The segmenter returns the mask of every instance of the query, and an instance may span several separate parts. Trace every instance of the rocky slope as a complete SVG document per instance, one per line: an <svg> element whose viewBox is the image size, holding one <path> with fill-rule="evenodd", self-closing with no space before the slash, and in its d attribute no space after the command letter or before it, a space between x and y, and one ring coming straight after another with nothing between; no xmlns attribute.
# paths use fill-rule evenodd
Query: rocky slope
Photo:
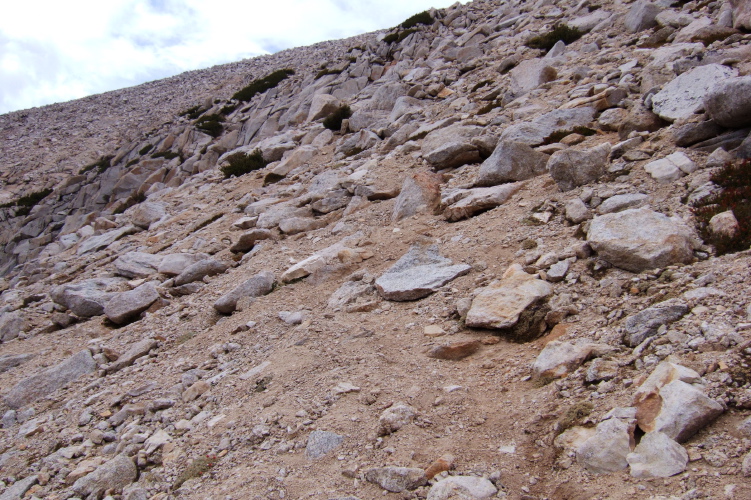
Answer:
<svg viewBox="0 0 751 500"><path fill-rule="evenodd" d="M293 50L62 104L0 116L3 159L0 349L0 499L339 498L519 499L750 498L751 492L751 318L747 204L751 116L751 7L748 2L495 2L478 0L431 13L424 23ZM281 70L289 70L278 84L242 101L231 99L237 90ZM245 175L224 175L242 164L256 168Z"/></svg>

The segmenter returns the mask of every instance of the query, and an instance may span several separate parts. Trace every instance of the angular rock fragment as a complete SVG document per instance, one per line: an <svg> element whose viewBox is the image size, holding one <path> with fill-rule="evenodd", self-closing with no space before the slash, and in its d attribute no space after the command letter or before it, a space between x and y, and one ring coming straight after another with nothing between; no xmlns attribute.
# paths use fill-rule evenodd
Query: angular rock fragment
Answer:
<svg viewBox="0 0 751 500"><path fill-rule="evenodd" d="M151 254L142 252L129 252L115 259L114 265L119 275L128 278L146 278L158 272L158 269L164 257L160 255Z"/></svg>
<svg viewBox="0 0 751 500"><path fill-rule="evenodd" d="M0 355L0 373L5 372L24 363L30 359L34 357L34 354L18 354L16 355L10 354L6 355Z"/></svg>
<svg viewBox="0 0 751 500"><path fill-rule="evenodd" d="M132 319L138 316L160 298L158 291L153 283L147 282L132 290L116 294L107 304L104 309L104 313L111 322L118 324L123 324Z"/></svg>
<svg viewBox="0 0 751 500"><path fill-rule="evenodd" d="M219 312L223 314L230 314L236 309L237 303L242 297L249 297L253 298L262 296L270 293L273 288L274 282L274 274L268 271L263 271L244 282L229 293L223 296L214 303L214 308Z"/></svg>
<svg viewBox="0 0 751 500"><path fill-rule="evenodd" d="M554 153L547 162L547 169L562 191L568 191L585 184L595 181L604 174L611 148L609 142L589 150L579 150L567 149Z"/></svg>
<svg viewBox="0 0 751 500"><path fill-rule="evenodd" d="M471 266L464 264L454 264L448 259L441 256L436 245L426 247L420 246L414 246L374 283L380 295L386 300L399 301L406 301L417 300L432 294L440 287L458 277L466 274L471 270Z"/></svg>
<svg viewBox="0 0 751 500"><path fill-rule="evenodd" d="M510 87L511 92L516 96L520 96L536 88L545 83L555 80L557 77L557 71L549 62L544 59L535 58L525 60L512 69L510 73L511 80Z"/></svg>
<svg viewBox="0 0 751 500"><path fill-rule="evenodd" d="M123 279L113 278L97 278L76 283L57 286L51 290L50 295L53 301L67 308L76 315L80 317L86 317L97 316L103 314L105 306L112 297L114 293L108 292L108 290L122 283Z"/></svg>
<svg viewBox="0 0 751 500"><path fill-rule="evenodd" d="M174 253L176 254L169 254L164 256L158 266L158 272L169 276L176 276L182 273L188 267L202 260L208 259L208 254Z"/></svg>
<svg viewBox="0 0 751 500"><path fill-rule="evenodd" d="M399 402L383 411L379 418L379 423L378 434L382 436L391 434L395 432L409 424L413 421L417 414L416 410L411 406L403 402Z"/></svg>
<svg viewBox="0 0 751 500"><path fill-rule="evenodd" d="M552 293L551 285L525 272L519 264L514 264L506 270L501 280L492 283L475 296L464 323L469 327L478 328L508 329L514 327L525 310L544 299ZM531 335L535 337L541 332L536 332Z"/></svg>
<svg viewBox="0 0 751 500"><path fill-rule="evenodd" d="M125 455L119 455L100 466L94 471L79 479L72 486L73 491L85 497L98 498L102 497L105 491L109 490L120 491L127 486L136 480L138 473L136 466L131 458Z"/></svg>
<svg viewBox="0 0 751 500"><path fill-rule="evenodd" d="M699 66L681 74L662 88L658 93L652 96L653 110L660 117L671 122L688 118L692 115L703 110L705 96L712 94L714 89L728 79L737 76L738 70L719 64L709 64L707 65Z"/></svg>
<svg viewBox="0 0 751 500"><path fill-rule="evenodd" d="M693 238L692 231L682 223L647 208L625 210L621 212L595 217L590 226L587 237L587 241L595 252L603 259L618 267L634 272L664 267L673 264L690 262L693 257Z"/></svg>
<svg viewBox="0 0 751 500"><path fill-rule="evenodd" d="M396 200L392 217L392 222L396 222L421 212L431 214L435 212L440 203L440 188L441 178L438 174L427 172L420 172L416 174L408 176L404 181L399 195Z"/></svg>
<svg viewBox="0 0 751 500"><path fill-rule="evenodd" d="M645 170L658 182L664 184L669 184L679 179L683 176L691 173L697 170L697 165L682 152L676 152L661 159L651 162L644 166Z"/></svg>
<svg viewBox="0 0 751 500"><path fill-rule="evenodd" d="M150 202L146 201L138 204L129 211L131 222L136 226L145 229L149 229L150 226L165 217L167 213L164 205L160 203Z"/></svg>
<svg viewBox="0 0 751 500"><path fill-rule="evenodd" d="M628 467L627 456L633 449L635 444L633 434L635 427L635 420L629 419L612 418L597 424L596 433L576 449L576 460L589 471L596 474L600 474L619 471Z"/></svg>
<svg viewBox="0 0 751 500"><path fill-rule="evenodd" d="M646 432L658 431L679 442L684 442L723 413L724 409L720 404L705 395L702 390L692 385L679 380L675 380L659 389L659 402L655 402L650 412L644 409L653 401L647 400L639 406L639 412L637 416L640 428Z"/></svg>
<svg viewBox="0 0 751 500"><path fill-rule="evenodd" d="M26 329L26 322L23 315L20 311L15 311L11 312L7 312L0 314L0 342L7 342L16 338Z"/></svg>
<svg viewBox="0 0 751 500"><path fill-rule="evenodd" d="M131 225L118 229L112 230L97 236L92 236L88 238L80 243L77 252L79 256L90 252L104 249L119 239L125 236L139 231L139 229Z"/></svg>
<svg viewBox="0 0 751 500"><path fill-rule="evenodd" d="M432 165L435 170L441 170L449 168L455 168L465 164L479 162L481 158L479 148L470 140L483 132L482 127L455 124L432 131L423 140L422 149L423 157Z"/></svg>
<svg viewBox="0 0 751 500"><path fill-rule="evenodd" d="M135 360L148 354L153 349L158 346L158 342L153 339L144 339L135 344L124 353L119 356L113 363L106 368L107 373L113 373L133 364Z"/></svg>
<svg viewBox="0 0 751 500"><path fill-rule="evenodd" d="M227 264L213 259L207 259L198 262L188 267L179 275L175 279L175 286L179 286L201 280L207 276L213 276L224 273L229 267Z"/></svg>
<svg viewBox="0 0 751 500"><path fill-rule="evenodd" d="M498 490L492 482L486 478L473 476L451 476L437 482L430 490L427 497L428 500L443 500L466 499L481 500L494 498Z"/></svg>
<svg viewBox="0 0 751 500"><path fill-rule="evenodd" d="M229 249L234 253L250 251L255 246L256 242L272 238L274 233L267 229L254 229L242 234L238 239Z"/></svg>
<svg viewBox="0 0 751 500"><path fill-rule="evenodd" d="M649 196L641 193L636 193L632 194L623 194L610 197L597 207L598 214L602 215L610 213L614 213L633 208L639 208L647 204L649 200Z"/></svg>
<svg viewBox="0 0 751 500"><path fill-rule="evenodd" d="M460 200L445 208L442 215L449 221L453 222L468 218L480 213L494 208L503 204L511 198L523 185L523 183L513 183L491 187L470 189L463 193Z"/></svg>
<svg viewBox="0 0 751 500"><path fill-rule="evenodd" d="M544 174L549 156L533 149L525 143L508 140L501 140L491 155L481 165L476 182L476 186L492 186L504 183L524 180Z"/></svg>
<svg viewBox="0 0 751 500"><path fill-rule="evenodd" d="M725 79L710 91L704 99L704 106L708 115L718 124L724 127L736 128L745 127L751 125L751 75L742 77Z"/></svg>
<svg viewBox="0 0 751 500"><path fill-rule="evenodd" d="M5 490L0 496L0 500L21 500L32 487L38 483L38 475L34 475L23 479L18 480Z"/></svg>
<svg viewBox="0 0 751 500"><path fill-rule="evenodd" d="M588 359L595 356L600 356L613 350L609 346L591 343L580 343L576 344L572 343L553 340L548 343L538 356L533 365L533 371L536 377L543 379L560 378L575 370Z"/></svg>
<svg viewBox="0 0 751 500"><path fill-rule="evenodd" d="M86 374L96 371L97 364L88 349L85 349L58 364L20 381L5 395L5 402L11 408L16 409L31 403L51 393Z"/></svg>
<svg viewBox="0 0 751 500"><path fill-rule="evenodd" d="M367 481L377 485L386 490L394 493L398 493L409 490L413 490L423 485L427 482L423 469L416 468L396 467L382 467L369 469L365 473L365 478Z"/></svg>
<svg viewBox="0 0 751 500"><path fill-rule="evenodd" d="M661 12L662 8L656 3L649 2L645 0L640 0L633 4L626 16L624 22L626 29L632 33L636 33L653 27L657 25L656 17Z"/></svg>
<svg viewBox="0 0 751 500"><path fill-rule="evenodd" d="M638 478L669 477L683 472L686 468L688 461L688 454L682 446L662 432L651 432L644 435L634 451L626 457L630 467L631 475Z"/></svg>
<svg viewBox="0 0 751 500"><path fill-rule="evenodd" d="M344 437L335 433L326 431L314 431L309 435L305 451L306 457L310 459L316 459L324 456L340 446L343 441Z"/></svg>
<svg viewBox="0 0 751 500"><path fill-rule="evenodd" d="M659 328L663 325L668 325L678 320L688 313L689 309L688 305L677 300L673 299L659 303L626 318L625 325L624 343L631 347L635 347L642 343L646 338L656 335Z"/></svg>
<svg viewBox="0 0 751 500"><path fill-rule="evenodd" d="M433 358L438 359L458 361L472 355L479 350L481 345L480 341L474 340L472 341L458 342L446 345L435 346L428 351L427 356Z"/></svg>

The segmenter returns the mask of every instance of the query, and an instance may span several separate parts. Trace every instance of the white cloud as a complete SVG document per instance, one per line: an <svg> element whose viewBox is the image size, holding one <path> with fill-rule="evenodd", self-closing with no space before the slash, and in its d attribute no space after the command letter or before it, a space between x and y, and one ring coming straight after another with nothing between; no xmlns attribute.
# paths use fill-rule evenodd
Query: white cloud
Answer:
<svg viewBox="0 0 751 500"><path fill-rule="evenodd" d="M411 15L431 7L447 7L454 0L382 0L378 2L334 0L244 0L106 0L72 0L67 2L28 0L4 7L0 23L0 113L78 98L88 95L133 85L190 70L238 60L277 50L345 37L396 25Z"/></svg>

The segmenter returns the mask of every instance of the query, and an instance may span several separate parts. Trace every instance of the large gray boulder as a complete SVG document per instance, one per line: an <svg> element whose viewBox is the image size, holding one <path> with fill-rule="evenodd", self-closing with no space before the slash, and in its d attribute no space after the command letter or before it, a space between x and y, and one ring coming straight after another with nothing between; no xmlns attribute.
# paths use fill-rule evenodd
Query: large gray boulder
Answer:
<svg viewBox="0 0 751 500"><path fill-rule="evenodd" d="M602 422L597 425L595 434L579 446L576 450L576 460L591 473L600 474L620 471L628 467L627 456L633 449L635 444L633 434L635 427L635 420L629 419L612 418Z"/></svg>
<svg viewBox="0 0 751 500"><path fill-rule="evenodd" d="M427 500L460 500L464 499L481 500L494 498L498 490L492 482L487 478L474 476L449 476L435 483L431 488L427 496Z"/></svg>
<svg viewBox="0 0 751 500"><path fill-rule="evenodd" d="M132 459L126 455L122 454L105 463L92 472L76 481L72 487L73 491L87 498L101 498L107 490L121 491L121 490L135 481L138 474L138 470Z"/></svg>
<svg viewBox="0 0 751 500"><path fill-rule="evenodd" d="M118 293L107 304L104 309L104 313L111 322L118 324L123 324L135 318L148 308L160 298L159 294L154 284L150 282L147 282L130 291Z"/></svg>
<svg viewBox="0 0 751 500"><path fill-rule="evenodd" d="M650 269L660 268L679 263L687 263L692 260L694 247L692 231L684 224L648 208L644 207L595 217L591 223L586 240L595 252L603 259L620 268L634 272L639 272Z"/></svg>
<svg viewBox="0 0 751 500"><path fill-rule="evenodd" d="M165 255L162 259L157 269L159 273L169 276L176 276L182 273L185 269L194 264L209 257L207 254L176 253Z"/></svg>
<svg viewBox="0 0 751 500"><path fill-rule="evenodd" d="M0 342L6 342L17 338L24 329L26 325L23 314L19 311L15 311L11 312L7 312L0 314Z"/></svg>
<svg viewBox="0 0 751 500"><path fill-rule="evenodd" d="M688 463L688 454L683 447L663 432L650 432L643 436L635 451L626 456L631 470L631 476L639 478L669 477L684 472Z"/></svg>
<svg viewBox="0 0 751 500"><path fill-rule="evenodd" d="M646 432L659 431L678 442L684 442L723 413L724 409L720 404L705 395L702 389L694 385L678 380L674 380L659 389L659 401L656 406L658 410L653 412L643 411L638 414L640 428Z"/></svg>
<svg viewBox="0 0 751 500"><path fill-rule="evenodd" d="M600 178L605 172L611 148L610 143L606 143L588 150L579 150L567 149L553 153L547 163L547 168L551 176L562 191L568 191L580 186L593 182Z"/></svg>
<svg viewBox="0 0 751 500"><path fill-rule="evenodd" d="M175 286L179 286L201 280L205 277L224 273L229 267L227 264L213 259L204 259L188 267L180 274L175 279Z"/></svg>
<svg viewBox="0 0 751 500"><path fill-rule="evenodd" d="M558 109L540 116L529 122L516 123L506 128L501 135L500 141L509 141L520 142L532 146L542 145L554 132L572 132L575 128L588 126L593 120L596 110L590 106L571 109Z"/></svg>
<svg viewBox="0 0 751 500"><path fill-rule="evenodd" d="M249 279L216 301L213 307L219 312L223 314L230 314L236 309L237 303L242 297L249 297L253 298L262 296L271 292L275 281L273 273L266 271L262 271Z"/></svg>
<svg viewBox="0 0 751 500"><path fill-rule="evenodd" d="M667 84L656 94L652 97L653 111L662 118L671 122L687 118L704 109L704 99L728 79L737 76L738 70L719 64L709 64L694 68L680 75Z"/></svg>
<svg viewBox="0 0 751 500"><path fill-rule="evenodd" d="M82 317L88 317L97 316L103 314L105 306L114 294L110 290L123 282L121 278L95 278L97 279L86 280L78 283L61 285L52 289L50 293L51 299L56 303L62 305L67 308L76 315Z"/></svg>
<svg viewBox="0 0 751 500"><path fill-rule="evenodd" d="M472 266L464 264L454 264L448 259L441 256L438 252L438 247L434 245L428 247L414 246L385 273L375 281L375 285L380 295L386 300L399 301L405 301L416 300L428 296L450 281L469 272Z"/></svg>
<svg viewBox="0 0 751 500"><path fill-rule="evenodd" d="M521 63L511 70L510 75L511 80L510 87L512 94L518 96L528 92L536 88L545 83L555 80L557 77L557 72L548 60L536 58L522 61Z"/></svg>
<svg viewBox="0 0 751 500"><path fill-rule="evenodd" d="M129 252L115 259L114 265L118 275L128 278L146 278L157 273L164 256L140 252Z"/></svg>
<svg viewBox="0 0 751 500"><path fill-rule="evenodd" d="M34 402L38 399L48 395L60 388L86 374L96 370L97 364L88 349L85 349L56 365L18 382L5 396L5 402L11 408L16 409Z"/></svg>
<svg viewBox="0 0 751 500"><path fill-rule="evenodd" d="M492 186L508 182L522 181L543 174L549 157L545 154L535 150L525 143L508 140L502 140L498 144L491 156L484 161L480 167L476 184L478 186Z"/></svg>
<svg viewBox="0 0 751 500"><path fill-rule="evenodd" d="M325 118L337 110L341 103L336 97L326 94L316 94L312 100L310 109L308 114L307 121L313 121Z"/></svg>
<svg viewBox="0 0 751 500"><path fill-rule="evenodd" d="M657 26L656 16L663 10L660 6L654 3L643 0L639 0L638 2L634 3L624 19L624 23L627 30L632 33L636 33Z"/></svg>
<svg viewBox="0 0 751 500"><path fill-rule="evenodd" d="M272 238L274 234L268 229L253 229L242 234L234 244L230 247L230 251L236 253L249 251L255 246L256 242Z"/></svg>
<svg viewBox="0 0 751 500"><path fill-rule="evenodd" d="M437 170L458 167L465 164L479 162L481 158L479 149L471 140L480 135L484 130L480 127L455 124L447 127L432 131L423 140L422 149L423 157Z"/></svg>
<svg viewBox="0 0 751 500"><path fill-rule="evenodd" d="M735 77L718 83L706 96L704 100L704 106L708 115L718 124L725 127L739 128L751 125L751 76Z"/></svg>
<svg viewBox="0 0 751 500"><path fill-rule="evenodd" d="M136 206L129 210L131 221L135 226L145 229L149 229L150 226L163 218L167 215L166 209L164 205L160 203L146 201L136 205Z"/></svg>

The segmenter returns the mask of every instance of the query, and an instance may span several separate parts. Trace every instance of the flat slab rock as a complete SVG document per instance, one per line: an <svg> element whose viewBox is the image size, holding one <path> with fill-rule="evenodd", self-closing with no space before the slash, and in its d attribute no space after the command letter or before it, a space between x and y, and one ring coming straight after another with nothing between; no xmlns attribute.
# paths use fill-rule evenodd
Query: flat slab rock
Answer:
<svg viewBox="0 0 751 500"><path fill-rule="evenodd" d="M486 478L471 476L450 476L437 482L430 490L427 497L428 500L442 500L465 499L481 500L486 499L493 498L496 494L498 490L492 482Z"/></svg>
<svg viewBox="0 0 751 500"><path fill-rule="evenodd" d="M594 218L588 231L587 240L594 251L603 259L617 267L637 273L646 270L665 267L673 264L690 262L693 257L693 244L692 231L683 223L648 208L644 207L605 215Z"/></svg>
<svg viewBox="0 0 751 500"><path fill-rule="evenodd" d="M385 273L375 281L375 285L380 295L386 300L399 301L408 301L421 299L433 293L440 287L458 277L466 274L471 270L471 266L464 264L454 264L448 259L440 255L436 245L426 247L420 246L414 246Z"/></svg>
<svg viewBox="0 0 751 500"><path fill-rule="evenodd" d="M653 96L652 100L654 112L663 119L671 121L687 118L704 109L704 98L724 81L738 75L738 70L718 64L709 64L703 66L699 66L683 73L664 86L662 90Z"/></svg>
<svg viewBox="0 0 751 500"><path fill-rule="evenodd" d="M481 291L473 300L465 322L468 327L501 329L513 327L517 322L522 312L528 307L552 293L552 286L548 283L537 278L525 272L519 264L514 264L507 269L501 280L492 283Z"/></svg>
<svg viewBox="0 0 751 500"><path fill-rule="evenodd" d="M688 454L682 446L662 432L652 432L644 435L635 450L626 457L631 470L631 476L639 478L668 477L684 472L688 463Z"/></svg>
<svg viewBox="0 0 751 500"><path fill-rule="evenodd" d="M461 198L446 208L443 213L446 220L453 222L472 217L476 214L492 209L501 205L510 199L523 186L523 182L519 182L490 187L482 187L467 190L458 194Z"/></svg>
<svg viewBox="0 0 751 500"><path fill-rule="evenodd" d="M148 282L132 290L116 294L107 304L104 309L104 313L109 320L117 324L122 324L136 317L151 306L160 297L153 283Z"/></svg>
<svg viewBox="0 0 751 500"><path fill-rule="evenodd" d="M399 493L408 490L413 490L423 485L427 482L423 469L416 468L396 467L382 467L369 469L365 473L365 479L369 482L373 483L390 492Z"/></svg>

